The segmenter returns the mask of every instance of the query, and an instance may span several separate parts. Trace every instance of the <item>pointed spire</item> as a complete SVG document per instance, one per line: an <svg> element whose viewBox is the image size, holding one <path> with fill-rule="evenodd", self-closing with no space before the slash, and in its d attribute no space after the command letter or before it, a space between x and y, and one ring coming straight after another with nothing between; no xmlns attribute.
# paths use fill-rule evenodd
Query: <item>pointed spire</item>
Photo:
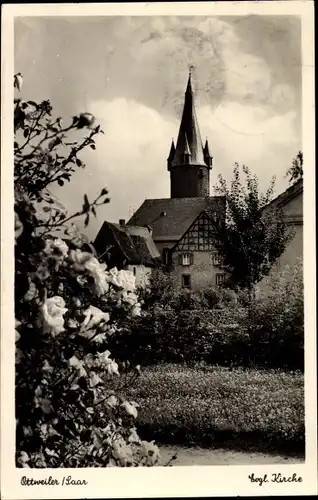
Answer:
<svg viewBox="0 0 318 500"><path fill-rule="evenodd" d="M204 156L201 137L197 120L194 101L194 93L192 88L191 71L192 66L190 68L188 81L186 91L183 111L176 147L176 149L172 165L182 165L184 162L184 151L187 141L191 157L191 165L198 165L207 166L204 160Z"/></svg>
<svg viewBox="0 0 318 500"><path fill-rule="evenodd" d="M187 84L186 93L191 93L193 94L192 84L191 75L191 71L193 67L194 66L190 66L189 71L188 83Z"/></svg>
<svg viewBox="0 0 318 500"><path fill-rule="evenodd" d="M205 144L203 151L204 153L204 160L206 164L208 167L212 167L212 162L213 158L211 154L210 153L209 146L207 138Z"/></svg>
<svg viewBox="0 0 318 500"><path fill-rule="evenodd" d="M208 142L207 138L205 143L204 150L204 156L207 157L212 157L210 153Z"/></svg>
<svg viewBox="0 0 318 500"><path fill-rule="evenodd" d="M172 164L175 154L176 149L175 146L173 138L172 141L170 150L169 155L167 159L167 163L168 171L171 168Z"/></svg>
<svg viewBox="0 0 318 500"><path fill-rule="evenodd" d="M189 67L189 73L188 82L187 84L186 93L189 92L193 94L194 92L193 93L192 82L192 70L194 67L195 66L191 65Z"/></svg>
<svg viewBox="0 0 318 500"><path fill-rule="evenodd" d="M172 141L171 146L168 158L168 160L173 160L175 153L176 150L173 138Z"/></svg>

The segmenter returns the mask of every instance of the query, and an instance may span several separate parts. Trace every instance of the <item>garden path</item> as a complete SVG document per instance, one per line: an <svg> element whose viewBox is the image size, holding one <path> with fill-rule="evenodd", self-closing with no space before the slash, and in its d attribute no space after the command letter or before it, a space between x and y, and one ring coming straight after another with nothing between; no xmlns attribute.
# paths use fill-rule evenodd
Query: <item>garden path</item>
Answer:
<svg viewBox="0 0 318 500"><path fill-rule="evenodd" d="M305 460L301 457L294 457L259 453L253 452L237 451L233 451L221 449L206 449L198 447L189 448L185 448L177 446L160 446L161 461L162 465L166 464L177 451L178 456L177 459L172 461L171 465L176 466L184 466L197 465L201 466L206 465L242 465L283 464L292 464L301 463Z"/></svg>

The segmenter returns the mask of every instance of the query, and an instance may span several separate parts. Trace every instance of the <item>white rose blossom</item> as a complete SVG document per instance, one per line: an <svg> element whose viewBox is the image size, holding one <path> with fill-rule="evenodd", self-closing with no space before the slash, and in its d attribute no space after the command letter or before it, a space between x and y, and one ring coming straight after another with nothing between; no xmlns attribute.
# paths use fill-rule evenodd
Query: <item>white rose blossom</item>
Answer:
<svg viewBox="0 0 318 500"><path fill-rule="evenodd" d="M145 458L146 465L155 465L158 461L160 457L160 454L158 446L154 444L154 441L149 442L145 441L141 441L141 447L140 452L142 457Z"/></svg>
<svg viewBox="0 0 318 500"><path fill-rule="evenodd" d="M96 335L94 334L92 338L93 342L98 343L96 344L101 344L105 342L106 340L106 335L105 333L101 333Z"/></svg>
<svg viewBox="0 0 318 500"><path fill-rule="evenodd" d="M110 359L109 357L110 353L110 351L106 350L105 352L101 353L99 353L98 358L101 364L105 366L107 371L109 375L113 375L114 374L118 376L119 376L118 365L115 361Z"/></svg>
<svg viewBox="0 0 318 500"><path fill-rule="evenodd" d="M126 303L132 306L133 306L138 303L138 298L136 294L132 292L124 290L121 295L121 300Z"/></svg>
<svg viewBox="0 0 318 500"><path fill-rule="evenodd" d="M80 377L86 377L87 375L87 373L83 366L83 362L79 360L76 356L72 356L68 361L68 365L76 370L77 370L79 378Z"/></svg>
<svg viewBox="0 0 318 500"><path fill-rule="evenodd" d="M100 310L100 309L96 307L91 305L84 312L85 318L81 326L81 331L83 331L91 329L103 323L107 323L109 321L110 317L108 312L104 312Z"/></svg>
<svg viewBox="0 0 318 500"><path fill-rule="evenodd" d="M28 290L24 296L24 300L29 301L30 301L35 298L38 294L38 291L35 284L30 280L29 281L29 288Z"/></svg>
<svg viewBox="0 0 318 500"><path fill-rule="evenodd" d="M136 428L131 428L130 430L130 434L128 438L128 442L135 444L139 444L141 440L137 433Z"/></svg>
<svg viewBox="0 0 318 500"><path fill-rule="evenodd" d="M17 462L23 466L21 467L25 467L26 468L30 466L26 463L29 461L29 457L27 453L21 450L20 455L17 461L19 461Z"/></svg>
<svg viewBox="0 0 318 500"><path fill-rule="evenodd" d="M125 401L121 406L123 407L128 414L135 418L137 418L138 414L138 412L136 408L136 406L140 406L135 403L130 403L127 401Z"/></svg>
<svg viewBox="0 0 318 500"><path fill-rule="evenodd" d="M104 294L108 291L109 287L107 280L106 267L107 267L105 263L100 263L97 258L93 256L93 254L76 249L77 250L71 250L70 257L73 263L73 268L78 271L84 272L85 271L93 278L95 287L95 292L98 297Z"/></svg>
<svg viewBox="0 0 318 500"><path fill-rule="evenodd" d="M106 401L106 405L111 408L114 408L118 403L118 399L115 395L111 395Z"/></svg>
<svg viewBox="0 0 318 500"><path fill-rule="evenodd" d="M95 358L93 354L89 353L84 357L83 362L85 365L89 370L94 367L99 365Z"/></svg>
<svg viewBox="0 0 318 500"><path fill-rule="evenodd" d="M137 316L141 316L141 304L138 303L134 305L131 311L132 316L137 317Z"/></svg>
<svg viewBox="0 0 318 500"><path fill-rule="evenodd" d="M108 362L106 364L106 369L109 375L113 375L114 374L118 376L119 376L118 365L114 360L108 360Z"/></svg>
<svg viewBox="0 0 318 500"><path fill-rule="evenodd" d="M131 271L123 270L117 271L119 270L115 267L109 271L108 274L108 281L116 287L123 289L126 291L131 291L132 293L135 289L135 277Z"/></svg>
<svg viewBox="0 0 318 500"><path fill-rule="evenodd" d="M56 251L64 258L68 257L68 253L69 249L67 245L62 239L58 238L54 239L55 240L48 239L45 241L45 245L46 245L43 252L49 255Z"/></svg>
<svg viewBox="0 0 318 500"><path fill-rule="evenodd" d="M93 255L92 258L85 263L85 268L94 280L95 286L95 292L97 296L104 295L109 289L109 285L107 281L107 276L105 272L106 268L106 263L100 263Z"/></svg>
<svg viewBox="0 0 318 500"><path fill-rule="evenodd" d="M41 307L40 312L40 322L42 325L43 333L49 333L55 336L64 331L64 320L63 315L69 310L65 306L65 302L63 298L59 296L55 296L50 298L45 299Z"/></svg>
<svg viewBox="0 0 318 500"><path fill-rule="evenodd" d="M99 384L102 383L103 383L103 381L96 373L92 371L89 375L89 381L90 387L94 387Z"/></svg>
<svg viewBox="0 0 318 500"><path fill-rule="evenodd" d="M125 466L132 463L133 461L133 453L131 447L127 444L123 438L116 440L113 444L112 454L115 459L118 460L121 466Z"/></svg>

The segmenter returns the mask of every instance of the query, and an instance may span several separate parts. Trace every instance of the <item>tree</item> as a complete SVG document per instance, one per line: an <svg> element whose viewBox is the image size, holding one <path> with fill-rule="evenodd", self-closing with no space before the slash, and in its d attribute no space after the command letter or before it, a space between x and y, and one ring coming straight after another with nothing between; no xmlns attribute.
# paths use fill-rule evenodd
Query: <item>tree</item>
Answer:
<svg viewBox="0 0 318 500"><path fill-rule="evenodd" d="M289 182L292 183L296 182L303 177L303 154L300 150L292 162L292 166L288 169L286 173L286 177L289 177Z"/></svg>
<svg viewBox="0 0 318 500"><path fill-rule="evenodd" d="M165 265L161 265L152 270L148 285L147 287L140 291L144 306L144 310L151 311L158 306L163 307L167 306L174 307L180 296L180 292L174 280L171 275L167 270Z"/></svg>
<svg viewBox="0 0 318 500"><path fill-rule="evenodd" d="M245 288L251 293L255 284L268 274L273 264L283 252L291 236L284 221L283 213L277 206L270 204L274 193L275 178L272 179L268 188L264 194L260 193L256 175L252 175L248 167L243 166L242 171L245 177L245 185L241 180L241 174L239 165L235 163L230 189L223 177L219 175L219 183L216 189L217 194L226 197L226 218L224 223L214 220L214 235L215 243L222 258L224 267L228 272L228 282L231 286Z"/></svg>
<svg viewBox="0 0 318 500"><path fill-rule="evenodd" d="M108 201L106 188L91 204L85 194L82 209L71 216L47 190L54 183L62 184L70 180L75 168L84 166L77 154L86 147L95 148L94 137L101 132L99 126L93 126L94 118L89 112L73 117L70 124L62 126L60 118L51 119L52 108L49 101L38 103L14 99L14 105L15 259L16 422L16 466L21 467L55 468L153 465L158 462L159 452L157 445L141 440L136 431L137 404L126 400L123 390L139 375L137 370L128 371L113 359L108 349L110 336L116 335L122 321L142 314L133 274L127 271L114 269L109 270L92 253L82 250L79 238L57 238L52 236L52 230L70 232L69 223L82 214L88 225L90 214L96 215L95 207ZM19 73L15 78L15 88L21 89L22 77Z"/></svg>

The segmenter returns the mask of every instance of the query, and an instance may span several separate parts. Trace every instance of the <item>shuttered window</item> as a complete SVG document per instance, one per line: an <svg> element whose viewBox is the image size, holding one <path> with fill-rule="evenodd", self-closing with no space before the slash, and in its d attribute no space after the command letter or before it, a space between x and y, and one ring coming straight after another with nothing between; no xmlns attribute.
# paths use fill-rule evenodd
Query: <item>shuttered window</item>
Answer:
<svg viewBox="0 0 318 500"><path fill-rule="evenodd" d="M189 253L185 253L183 254L179 254L178 257L178 264L184 266L189 266L193 264L193 254Z"/></svg>
<svg viewBox="0 0 318 500"><path fill-rule="evenodd" d="M183 274L182 277L182 288L191 288L191 275L189 274Z"/></svg>
<svg viewBox="0 0 318 500"><path fill-rule="evenodd" d="M190 264L190 254L187 253L182 255L182 264L185 266L189 266Z"/></svg>
<svg viewBox="0 0 318 500"><path fill-rule="evenodd" d="M220 267L222 264L222 259L220 255L216 253L214 255L213 253L212 259L213 265L216 267Z"/></svg>
<svg viewBox="0 0 318 500"><path fill-rule="evenodd" d="M225 274L216 274L216 285L218 286L222 286L224 284L225 280Z"/></svg>

